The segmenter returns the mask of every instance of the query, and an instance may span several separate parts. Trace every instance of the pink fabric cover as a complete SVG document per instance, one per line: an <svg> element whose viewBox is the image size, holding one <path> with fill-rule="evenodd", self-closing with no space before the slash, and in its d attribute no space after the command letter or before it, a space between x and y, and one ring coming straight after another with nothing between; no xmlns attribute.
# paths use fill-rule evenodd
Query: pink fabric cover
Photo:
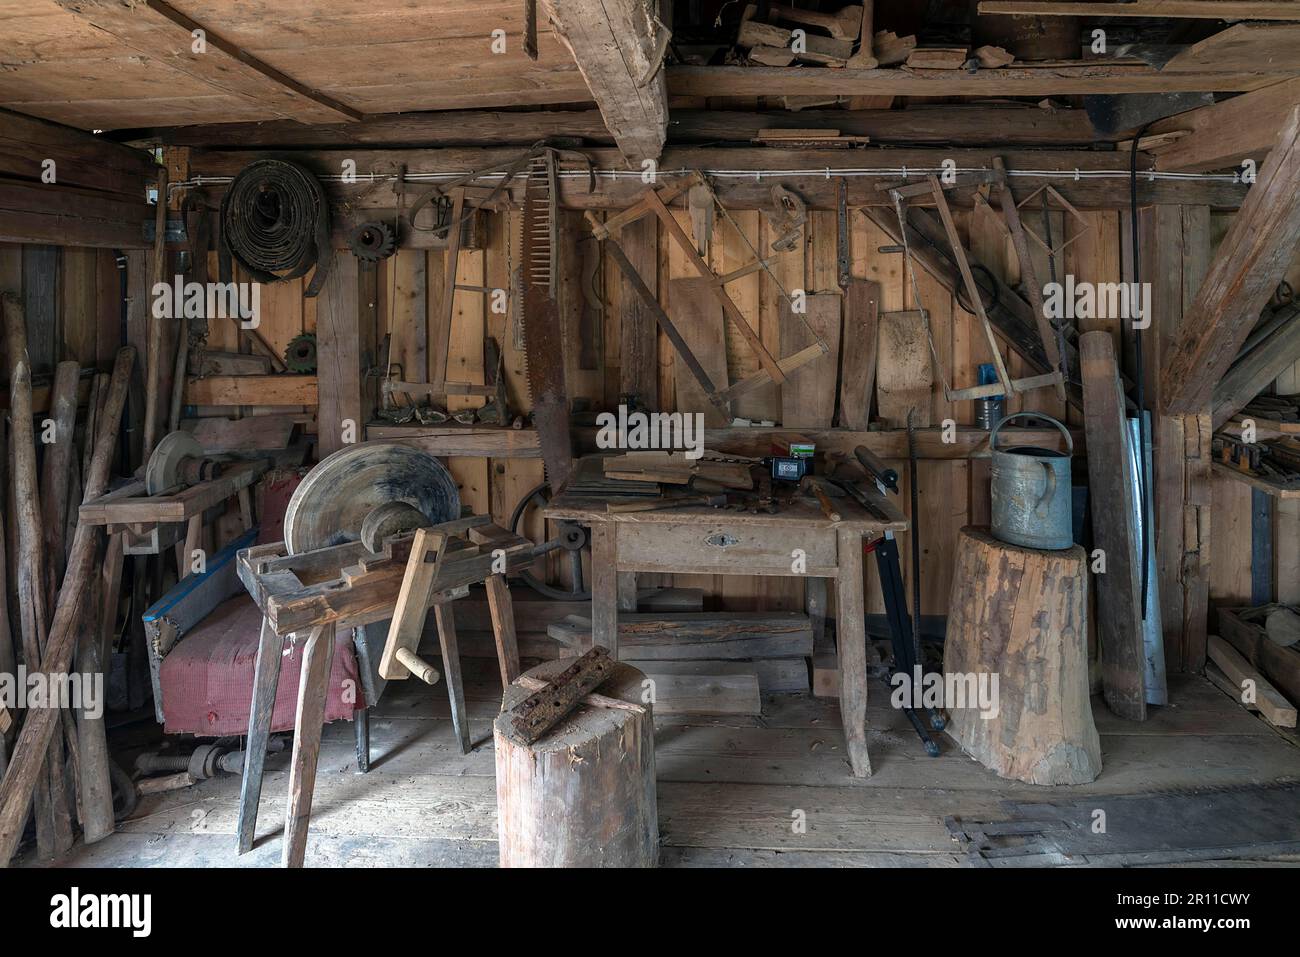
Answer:
<svg viewBox="0 0 1300 957"><path fill-rule="evenodd" d="M240 594L224 601L196 628L181 639L161 662L161 681L165 732L209 736L246 735L262 614L249 595ZM337 632L325 717L326 722L353 716L353 710L364 705L350 630ZM273 715L272 730L279 732L293 729L305 639L304 635L293 645L286 639Z"/></svg>

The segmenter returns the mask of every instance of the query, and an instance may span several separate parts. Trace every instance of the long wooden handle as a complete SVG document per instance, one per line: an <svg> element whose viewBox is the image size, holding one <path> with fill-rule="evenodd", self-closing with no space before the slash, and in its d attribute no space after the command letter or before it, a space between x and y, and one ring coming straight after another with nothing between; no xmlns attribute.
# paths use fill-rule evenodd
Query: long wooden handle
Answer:
<svg viewBox="0 0 1300 957"><path fill-rule="evenodd" d="M439 681L441 676L439 671L435 667L419 657L411 650L407 648L397 648L394 657L414 676L427 684L432 685Z"/></svg>
<svg viewBox="0 0 1300 957"><path fill-rule="evenodd" d="M841 514L836 511L829 497L820 485L813 484L812 489L819 502L824 513L827 519L833 522L838 522L842 520Z"/></svg>

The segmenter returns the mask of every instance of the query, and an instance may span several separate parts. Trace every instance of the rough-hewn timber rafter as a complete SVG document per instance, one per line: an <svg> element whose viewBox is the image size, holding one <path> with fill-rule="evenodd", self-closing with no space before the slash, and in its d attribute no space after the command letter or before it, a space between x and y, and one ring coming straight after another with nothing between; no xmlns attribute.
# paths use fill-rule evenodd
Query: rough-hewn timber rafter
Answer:
<svg viewBox="0 0 1300 957"><path fill-rule="evenodd" d="M550 18L563 42L568 46L608 128L626 159L632 164L659 157L666 138L668 112L665 80L656 58L662 53L656 42L664 28L656 22L656 0L546 0Z"/></svg>
<svg viewBox="0 0 1300 957"><path fill-rule="evenodd" d="M680 66L667 68L668 91L675 96L760 96L823 95L862 96L1049 96L1133 93L1208 92L1238 92L1256 89L1294 76L1296 71L1250 72L1193 72L1163 73L1143 64L1088 66L1083 64L986 69L971 73L955 70L877 68L870 70L828 69L793 69L785 67Z"/></svg>
<svg viewBox="0 0 1300 957"><path fill-rule="evenodd" d="M1184 333L1162 370L1161 395L1166 414L1190 413L1204 409L1210 403L1214 387L1224 375L1289 265L1300 242L1300 106L1293 109L1278 139L1223 240L1190 309Z"/></svg>
<svg viewBox="0 0 1300 957"><path fill-rule="evenodd" d="M1148 130L1151 135L1180 132L1187 133L1156 153L1156 169L1163 171L1200 172L1236 166L1249 157L1259 161L1272 148L1289 112L1300 102L1300 77L1161 120Z"/></svg>

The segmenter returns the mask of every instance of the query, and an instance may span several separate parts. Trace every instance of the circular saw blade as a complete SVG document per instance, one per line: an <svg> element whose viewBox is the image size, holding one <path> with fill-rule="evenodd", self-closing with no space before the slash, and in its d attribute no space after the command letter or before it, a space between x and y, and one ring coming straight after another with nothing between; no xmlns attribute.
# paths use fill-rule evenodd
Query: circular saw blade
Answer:
<svg viewBox="0 0 1300 957"><path fill-rule="evenodd" d="M290 555L359 540L366 517L377 508L393 502L403 502L422 512L432 525L460 518L461 506L457 485L439 459L424 451L390 443L366 443L345 448L323 459L300 483L287 506L284 519L284 541Z"/></svg>

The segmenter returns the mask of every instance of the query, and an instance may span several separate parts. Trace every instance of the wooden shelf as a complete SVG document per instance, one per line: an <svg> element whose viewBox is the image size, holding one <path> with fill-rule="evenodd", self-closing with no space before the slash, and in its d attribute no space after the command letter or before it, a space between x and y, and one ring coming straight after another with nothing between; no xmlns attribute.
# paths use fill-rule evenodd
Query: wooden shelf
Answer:
<svg viewBox="0 0 1300 957"><path fill-rule="evenodd" d="M1214 462L1214 469L1215 473L1244 483L1269 495L1281 499L1300 499L1300 485L1293 487L1287 487L1279 485L1264 478L1248 474L1219 462Z"/></svg>

